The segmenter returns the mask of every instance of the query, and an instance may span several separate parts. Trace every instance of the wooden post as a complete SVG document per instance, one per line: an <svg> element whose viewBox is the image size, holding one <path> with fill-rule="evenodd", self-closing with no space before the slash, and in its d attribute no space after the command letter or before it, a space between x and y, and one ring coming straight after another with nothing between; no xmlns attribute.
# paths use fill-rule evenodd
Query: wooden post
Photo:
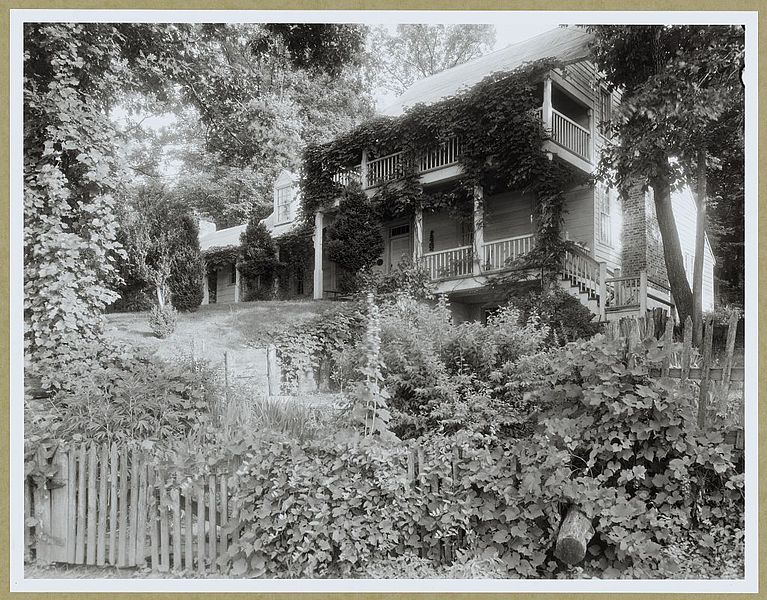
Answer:
<svg viewBox="0 0 767 600"><path fill-rule="evenodd" d="M683 334L683 347L681 359L681 372L680 381L685 381L688 379L690 371L691 352L692 346L692 329L693 329L691 317L688 315L687 319L685 320Z"/></svg>
<svg viewBox="0 0 767 600"><path fill-rule="evenodd" d="M99 496L98 527L96 557L96 565L103 566L106 562L106 544L107 522L108 498L108 474L109 448L107 444L102 444L99 468Z"/></svg>
<svg viewBox="0 0 767 600"><path fill-rule="evenodd" d="M484 198L482 186L476 185L473 191L473 228L474 232L473 243L473 275L477 276L481 275L484 261Z"/></svg>
<svg viewBox="0 0 767 600"><path fill-rule="evenodd" d="M193 485L188 485L184 492L184 555L185 559L184 570L191 572L193 569Z"/></svg>
<svg viewBox="0 0 767 600"><path fill-rule="evenodd" d="M38 562L45 564L51 562L51 510L50 491L46 482L42 482L42 484L35 486L33 493L34 505L34 512L37 522L35 530L36 536L36 558ZM37 461L41 464L47 462L47 458L42 447L39 447L37 454Z"/></svg>
<svg viewBox="0 0 767 600"><path fill-rule="evenodd" d="M68 511L67 526L66 562L72 564L75 560L76 528L76 509L77 483L77 462L76 449L71 444L68 448L68 463L67 496Z"/></svg>
<svg viewBox="0 0 767 600"><path fill-rule="evenodd" d="M216 541L217 534L216 513L217 508L216 501L216 484L215 475L209 475L208 497L209 501L208 507L209 517L209 539L208 543L209 547L210 571L215 573L216 569L217 542Z"/></svg>
<svg viewBox="0 0 767 600"><path fill-rule="evenodd" d="M418 206L415 209L413 220L414 228L413 226L414 233L413 244L413 261L415 265L420 264L423 254L423 212L422 207Z"/></svg>
<svg viewBox="0 0 767 600"><path fill-rule="evenodd" d="M732 370L734 359L734 351L739 317L739 313L735 311L730 315L726 340L725 351L725 362L723 368L721 390L722 398L726 399L729 393Z"/></svg>
<svg viewBox="0 0 767 600"><path fill-rule="evenodd" d="M603 261L599 263L599 320L602 321L606 321L607 283L606 285L607 276L607 263Z"/></svg>
<svg viewBox="0 0 767 600"><path fill-rule="evenodd" d="M567 564L576 564L581 562L585 556L588 543L594 535L594 530L589 519L577 507L571 506L562 522L557 539L555 551L555 556Z"/></svg>
<svg viewBox="0 0 767 600"><path fill-rule="evenodd" d="M317 300L321 300L324 294L323 285L323 263L322 259L323 237L323 215L320 211L315 214L315 224L313 240L314 248L314 282L313 299Z"/></svg>
<svg viewBox="0 0 767 600"><path fill-rule="evenodd" d="M361 185L363 189L368 189L368 153L366 149L362 151L360 168L361 170L360 175L360 179Z"/></svg>
<svg viewBox="0 0 767 600"><path fill-rule="evenodd" d="M180 499L180 490L175 486L171 491L172 515L172 530L171 532L173 548L173 570L179 572L183 569L182 564L182 551L181 528Z"/></svg>
<svg viewBox="0 0 767 600"><path fill-rule="evenodd" d="M235 280L234 299L234 303L240 303L241 287L241 276L239 268L235 262Z"/></svg>
<svg viewBox="0 0 767 600"><path fill-rule="evenodd" d="M118 491L118 452L116 444L113 444L110 451L110 507L109 522L110 540L108 558L109 565L116 565L117 539Z"/></svg>
<svg viewBox="0 0 767 600"><path fill-rule="evenodd" d="M85 443L81 443L78 465L78 488L77 511L76 538L76 543L75 564L83 564L85 560L86 509L87 475L87 448Z"/></svg>
<svg viewBox="0 0 767 600"><path fill-rule="evenodd" d="M198 572L201 574L205 573L205 529L206 525L205 518L205 480L201 477L197 489L197 560Z"/></svg>
<svg viewBox="0 0 767 600"><path fill-rule="evenodd" d="M640 313L640 318L646 318L647 314L647 273L643 269L640 273L640 280L639 301L640 307L639 311Z"/></svg>
<svg viewBox="0 0 767 600"><path fill-rule="evenodd" d="M591 108L588 109L589 127L589 135L588 158L591 163L594 164L598 161L595 160L595 150L596 146L595 142L596 132L596 120L594 114L594 110Z"/></svg>
<svg viewBox="0 0 767 600"><path fill-rule="evenodd" d="M223 572L226 570L226 558L228 555L228 539L227 530L229 521L228 514L228 498L227 475L222 473L219 477L219 484L220 488L219 499L221 515L221 523L220 548L219 553L224 559L220 566Z"/></svg>
<svg viewBox="0 0 767 600"><path fill-rule="evenodd" d="M67 562L67 531L69 511L75 508L67 504L68 492L68 476L69 462L67 454L63 448L58 448L53 456L52 463L58 467L56 478L64 484L60 487L53 487L50 492L50 533L51 537L50 554L50 562Z"/></svg>
<svg viewBox="0 0 767 600"><path fill-rule="evenodd" d="M138 531L137 521L138 515L139 474L139 467L137 455L137 450L134 448L131 453L131 472L129 510L129 524L128 547L128 562L129 566L135 566L136 562L136 539Z"/></svg>
<svg viewBox="0 0 767 600"><path fill-rule="evenodd" d="M120 470L119 491L118 524L117 540L118 544L117 551L117 566L127 566L127 544L128 485L128 452L125 445L120 454L120 462L119 466Z"/></svg>
<svg viewBox="0 0 767 600"><path fill-rule="evenodd" d="M86 564L91 565L96 565L97 513L97 447L92 443L89 452L88 463L87 520Z"/></svg>
<svg viewBox="0 0 767 600"><path fill-rule="evenodd" d="M147 466L140 452L137 458L139 462L139 488L138 497L137 520L136 551L136 565L143 566L146 561L146 552L145 545L146 539L147 517Z"/></svg>
<svg viewBox="0 0 767 600"><path fill-rule="evenodd" d="M228 404L229 396L229 364L228 349L224 353L224 368L225 390L225 398Z"/></svg>
<svg viewBox="0 0 767 600"><path fill-rule="evenodd" d="M669 317L666 321L665 330L663 336L663 346L664 358L662 363L661 374L662 377L669 377L670 361L672 352L673 338L673 319Z"/></svg>
<svg viewBox="0 0 767 600"><path fill-rule="evenodd" d="M205 305L209 304L209 291L208 274L207 267L206 265L203 275L203 298L201 304Z"/></svg>
<svg viewBox="0 0 767 600"><path fill-rule="evenodd" d="M550 76L546 76L544 79L543 102L542 113L542 118L544 126L549 133L552 129L552 82Z"/></svg>
<svg viewBox="0 0 767 600"><path fill-rule="evenodd" d="M148 506L148 516L150 544L151 566L152 571L157 571L159 568L159 549L157 491L156 486L156 473L154 467L148 466L148 491L149 495Z"/></svg>
<svg viewBox="0 0 767 600"><path fill-rule="evenodd" d="M271 345L267 347L267 365L268 387L268 394L271 396L276 396L280 394L281 374L275 346Z"/></svg>
<svg viewBox="0 0 767 600"><path fill-rule="evenodd" d="M698 412L698 425L701 429L705 427L706 421L706 414L708 403L708 396L710 385L710 372L712 357L713 325L712 317L706 319L704 336L701 378L699 391Z"/></svg>

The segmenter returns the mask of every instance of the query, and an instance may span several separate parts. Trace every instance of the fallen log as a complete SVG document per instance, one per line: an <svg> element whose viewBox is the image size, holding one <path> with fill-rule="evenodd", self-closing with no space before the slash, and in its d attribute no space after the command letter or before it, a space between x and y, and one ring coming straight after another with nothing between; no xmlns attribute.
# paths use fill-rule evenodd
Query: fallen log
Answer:
<svg viewBox="0 0 767 600"><path fill-rule="evenodd" d="M590 519L577 507L571 506L561 524L554 553L557 558L566 563L572 565L580 563L585 557L587 546L594 534Z"/></svg>

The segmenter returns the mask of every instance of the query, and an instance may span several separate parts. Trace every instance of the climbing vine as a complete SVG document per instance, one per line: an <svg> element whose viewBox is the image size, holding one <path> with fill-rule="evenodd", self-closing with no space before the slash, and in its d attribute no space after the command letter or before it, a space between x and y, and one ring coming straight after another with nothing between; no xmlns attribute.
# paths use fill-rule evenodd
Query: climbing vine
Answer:
<svg viewBox="0 0 767 600"><path fill-rule="evenodd" d="M399 178L377 187L371 201L378 206L381 219L411 214L418 207L428 210L445 210L455 216L464 217L473 210L473 193L475 186L482 186L485 196L512 189L522 189L534 193L537 199L534 214L538 243L530 258L544 267L559 258L564 248L559 235L563 216L564 190L578 178L572 169L554 162L541 148L547 134L535 110L542 104L542 81L545 73L558 65L553 60L543 60L510 71L491 74L466 92L430 105L418 104L399 117L378 117L325 145L309 147L305 152L302 180L303 213L308 219L319 210L329 208L342 193L344 186L338 174L356 174L363 150L370 160L396 152L402 152ZM463 172L458 179L436 191L424 191L417 172L416 159L454 137L460 139L461 149L457 160Z"/></svg>

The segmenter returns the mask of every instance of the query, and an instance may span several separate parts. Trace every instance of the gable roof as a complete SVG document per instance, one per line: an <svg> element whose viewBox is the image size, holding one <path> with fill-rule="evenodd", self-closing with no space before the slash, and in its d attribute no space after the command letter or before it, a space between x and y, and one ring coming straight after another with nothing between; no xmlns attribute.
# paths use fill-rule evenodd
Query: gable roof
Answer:
<svg viewBox="0 0 767 600"><path fill-rule="evenodd" d="M240 242L240 236L247 226L246 224L240 225L212 232L204 235L200 237L200 248L203 252L212 248L234 246L239 246Z"/></svg>
<svg viewBox="0 0 767 600"><path fill-rule="evenodd" d="M587 31L573 27L564 27L551 30L470 61L435 74L414 83L393 103L381 111L383 115L399 116L408 107L421 103L429 104L441 99L452 96L471 87L492 73L500 71L510 71L524 64L547 58L558 59L564 64L582 61L590 56L589 43L593 38Z"/></svg>

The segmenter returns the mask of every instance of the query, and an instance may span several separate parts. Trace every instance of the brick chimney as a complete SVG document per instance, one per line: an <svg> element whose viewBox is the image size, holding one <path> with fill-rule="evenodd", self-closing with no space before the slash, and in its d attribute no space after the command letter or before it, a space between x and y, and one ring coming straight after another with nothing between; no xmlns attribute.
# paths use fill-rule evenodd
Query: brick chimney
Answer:
<svg viewBox="0 0 767 600"><path fill-rule="evenodd" d="M652 189L643 190L641 183L636 183L623 198L622 265L621 275L626 276L637 276L641 270L645 270L649 279L665 284L668 282L661 238L656 214Z"/></svg>

